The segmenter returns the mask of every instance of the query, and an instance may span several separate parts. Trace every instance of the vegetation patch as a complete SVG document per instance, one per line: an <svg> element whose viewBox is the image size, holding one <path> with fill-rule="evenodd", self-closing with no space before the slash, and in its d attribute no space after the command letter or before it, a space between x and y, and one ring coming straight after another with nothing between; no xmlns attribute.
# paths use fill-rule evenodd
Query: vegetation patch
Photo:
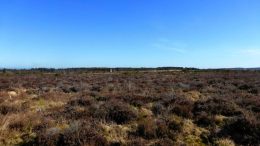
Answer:
<svg viewBox="0 0 260 146"><path fill-rule="evenodd" d="M125 72L117 71L110 73L103 71L77 71L73 70L58 72L45 72L29 71L22 73L9 71L0 75L0 145L27 145L32 146L36 145L65 146L128 146L157 146L190 145L196 146L211 145L224 146L245 145L260 146L260 113L260 97L259 93L260 73L256 71L163 71L147 71L143 72L130 70Z"/></svg>

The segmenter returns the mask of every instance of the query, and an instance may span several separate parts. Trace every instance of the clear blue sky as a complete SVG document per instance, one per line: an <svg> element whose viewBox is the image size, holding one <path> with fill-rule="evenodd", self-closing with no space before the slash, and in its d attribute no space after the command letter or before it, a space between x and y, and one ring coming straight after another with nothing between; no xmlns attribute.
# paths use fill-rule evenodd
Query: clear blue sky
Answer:
<svg viewBox="0 0 260 146"><path fill-rule="evenodd" d="M0 0L0 67L24 68L33 67L144 67L171 66L177 66L207 68L224 67L260 67L260 0Z"/></svg>

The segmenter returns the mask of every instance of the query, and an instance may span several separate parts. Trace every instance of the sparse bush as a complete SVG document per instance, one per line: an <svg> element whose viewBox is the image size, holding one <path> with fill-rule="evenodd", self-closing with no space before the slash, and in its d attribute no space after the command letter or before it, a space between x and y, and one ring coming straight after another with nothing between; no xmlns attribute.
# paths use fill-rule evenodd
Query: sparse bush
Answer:
<svg viewBox="0 0 260 146"><path fill-rule="evenodd" d="M24 121L18 120L20 121L13 121L13 122L9 124L9 129L13 130L22 131L23 131L23 130L25 126L25 125Z"/></svg>
<svg viewBox="0 0 260 146"><path fill-rule="evenodd" d="M111 145L126 145L135 146L152 145L156 146L167 145L260 145L259 128L260 111L259 88L260 72L236 71L208 71L162 72L137 72L129 71L125 74L121 72L106 74L102 71L88 71L72 69L70 72L65 70L52 72L44 71L10 71L0 77L0 145L65 145L86 145L90 146L98 145L102 146ZM15 91L18 95L9 99L8 92Z"/></svg>
<svg viewBox="0 0 260 146"><path fill-rule="evenodd" d="M157 127L154 121L152 120L154 119L145 119L139 123L137 129L136 133L137 135L147 139L152 139L156 137L156 129Z"/></svg>
<svg viewBox="0 0 260 146"><path fill-rule="evenodd" d="M242 90L248 90L252 88L253 88L253 87L246 84L239 86L239 89Z"/></svg>
<svg viewBox="0 0 260 146"><path fill-rule="evenodd" d="M107 101L111 98L109 97L103 96L99 96L95 98L97 101Z"/></svg>
<svg viewBox="0 0 260 146"><path fill-rule="evenodd" d="M208 115L206 112L202 112L199 116L198 114L196 121L195 120L196 124L198 124L199 126L206 127L211 126L215 126L215 124L216 124L214 119L212 115Z"/></svg>
<svg viewBox="0 0 260 146"><path fill-rule="evenodd" d="M121 103L121 102L110 101L103 104L98 104L90 106L89 110L89 114L93 117L97 119L102 120L110 121L114 122L118 124L124 124L128 122L137 118L137 116L136 112L133 111L129 105Z"/></svg>
<svg viewBox="0 0 260 146"><path fill-rule="evenodd" d="M146 144L144 139L136 137L132 138L134 139L131 139L130 143L129 141L127 145L132 146L144 146Z"/></svg>
<svg viewBox="0 0 260 146"><path fill-rule="evenodd" d="M174 131L179 132L182 130L183 124L183 119L179 118L181 117L175 116L171 116L170 118L169 116L168 123L168 128Z"/></svg>
<svg viewBox="0 0 260 146"><path fill-rule="evenodd" d="M2 105L0 105L0 114L5 115L7 115L9 113L13 113L18 111L18 109L12 106Z"/></svg>
<svg viewBox="0 0 260 146"><path fill-rule="evenodd" d="M130 104L134 106L139 108L145 104L140 100L132 100Z"/></svg>
<svg viewBox="0 0 260 146"><path fill-rule="evenodd" d="M158 115L162 114L164 110L164 106L160 103L155 103L152 108L152 111L154 115Z"/></svg>
<svg viewBox="0 0 260 146"><path fill-rule="evenodd" d="M91 124L92 123L80 123L82 124L77 124L77 126L70 125L70 127L63 132L59 130L56 130L56 132L46 133L41 133L37 134L40 135L36 138L35 143L41 145L50 145L57 146L61 145L65 146L76 145L84 145L103 146L108 145L106 140L100 135L97 132L96 126Z"/></svg>
<svg viewBox="0 0 260 146"><path fill-rule="evenodd" d="M191 118L193 115L192 111L193 107L193 102L187 99L183 98L177 98L173 101L172 101L173 103L169 105L170 112L179 116L187 118Z"/></svg>
<svg viewBox="0 0 260 146"><path fill-rule="evenodd" d="M118 124L123 124L128 122L136 118L137 117L136 113L132 110L131 110L129 106L125 105L122 103L111 103L111 104L107 106L107 110L108 110L106 117L107 120L110 120L117 123Z"/></svg>
<svg viewBox="0 0 260 146"><path fill-rule="evenodd" d="M69 101L68 105L71 106L87 106L91 105L92 101L88 99L84 99L80 98L81 99L77 99L75 100Z"/></svg>
<svg viewBox="0 0 260 146"><path fill-rule="evenodd" d="M101 87L99 86L93 86L91 89L91 91L100 92L101 91Z"/></svg>
<svg viewBox="0 0 260 146"><path fill-rule="evenodd" d="M239 108L234 102L223 99L220 99L214 98L204 101L200 101L196 102L193 109L193 113L196 115L202 112L205 112L210 114L217 115L232 116L241 115L242 113Z"/></svg>
<svg viewBox="0 0 260 146"><path fill-rule="evenodd" d="M259 145L260 143L259 138L260 140L260 126L259 122L255 121L245 117L241 117L243 118L237 118L232 120L228 122L218 134L220 136L228 136L232 138L236 143L244 145Z"/></svg>
<svg viewBox="0 0 260 146"><path fill-rule="evenodd" d="M244 90L249 92L250 93L258 95L256 94L258 94L258 90L251 85L243 84L245 85L242 85L238 87L240 90Z"/></svg>
<svg viewBox="0 0 260 146"><path fill-rule="evenodd" d="M173 143L175 142L170 139L166 138L162 139L158 139L160 140L151 145L152 146L172 146L177 144Z"/></svg>
<svg viewBox="0 0 260 146"><path fill-rule="evenodd" d="M3 99L3 97L0 97L0 106L5 100ZM1 96L1 95L0 95Z"/></svg>
<svg viewBox="0 0 260 146"><path fill-rule="evenodd" d="M146 118L144 119L138 123L138 126L136 131L136 135L137 135L149 140L150 139L162 138L166 138L175 139L175 131L174 133L173 129L169 128L171 126L169 125L166 124L168 123L164 121L159 119L155 120L148 118Z"/></svg>

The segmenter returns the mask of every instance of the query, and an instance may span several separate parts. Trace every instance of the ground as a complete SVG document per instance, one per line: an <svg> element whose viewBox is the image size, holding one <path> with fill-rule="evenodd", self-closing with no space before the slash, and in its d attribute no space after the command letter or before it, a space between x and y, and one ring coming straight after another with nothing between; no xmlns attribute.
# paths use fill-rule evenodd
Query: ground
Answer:
<svg viewBox="0 0 260 146"><path fill-rule="evenodd" d="M0 145L106 145L122 145L139 146L147 145L151 146L178 145L218 145L222 146L245 145L260 145L260 72L254 71L188 71L176 71L127 71L105 72L77 71L49 72L6 72L0 73Z"/></svg>

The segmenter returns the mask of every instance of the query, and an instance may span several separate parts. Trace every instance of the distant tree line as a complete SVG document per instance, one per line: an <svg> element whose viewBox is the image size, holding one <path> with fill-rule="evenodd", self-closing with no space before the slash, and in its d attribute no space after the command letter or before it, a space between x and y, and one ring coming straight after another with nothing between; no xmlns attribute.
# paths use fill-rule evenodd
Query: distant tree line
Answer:
<svg viewBox="0 0 260 146"><path fill-rule="evenodd" d="M50 73L69 72L109 72L112 70L113 72L120 71L171 71L175 70L182 71L217 71L215 72L224 71L260 71L260 68L246 68L240 69L242 68L218 69L201 69L195 68L177 67L166 67L148 68L143 67L137 68L125 67L119 68L115 68L97 67L93 67L89 68L63 68L59 69L51 68L41 68L23 69L5 69L7 68L0 69L1 72L4 73L8 72L21 73L33 72L38 73Z"/></svg>

